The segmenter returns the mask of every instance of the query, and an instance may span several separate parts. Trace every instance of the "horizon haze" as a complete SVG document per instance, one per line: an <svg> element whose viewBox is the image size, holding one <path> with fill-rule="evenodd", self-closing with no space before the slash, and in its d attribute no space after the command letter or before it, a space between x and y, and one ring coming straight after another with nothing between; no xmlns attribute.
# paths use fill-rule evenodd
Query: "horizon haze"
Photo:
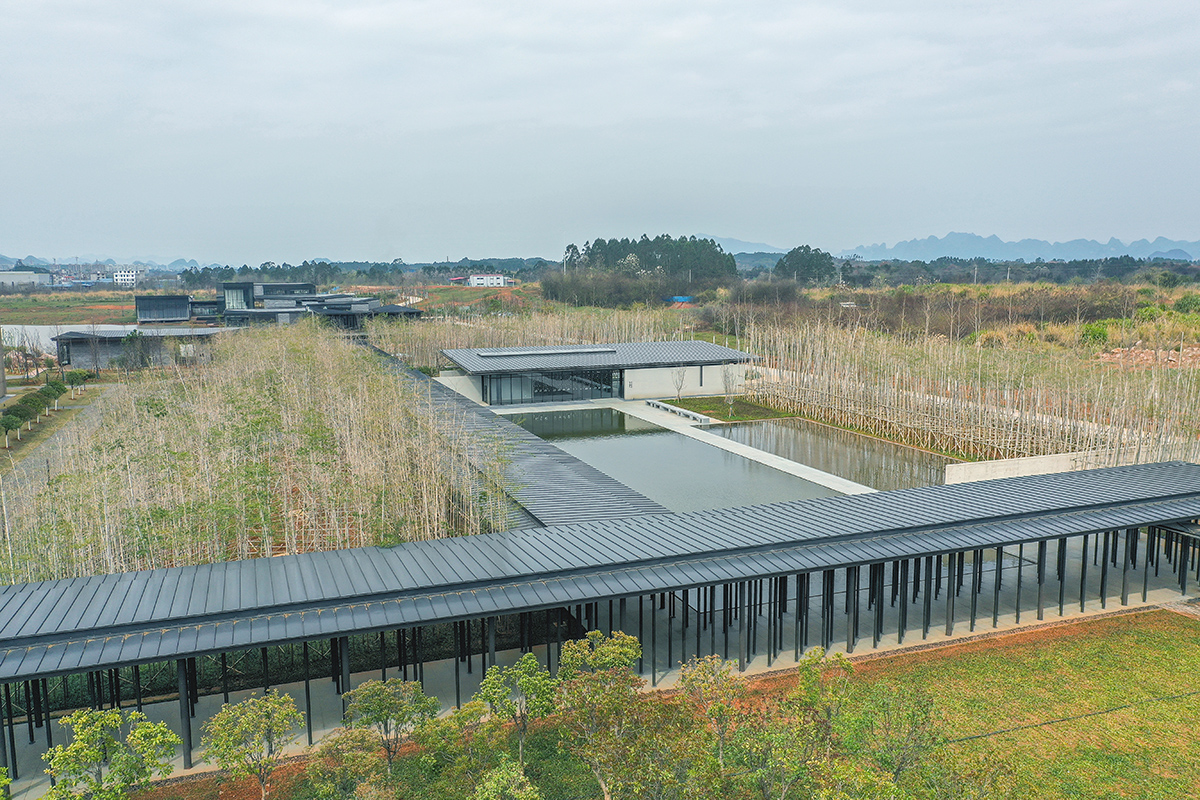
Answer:
<svg viewBox="0 0 1200 800"><path fill-rule="evenodd" d="M559 258L566 244L595 238L713 230L785 248L806 243L832 252L939 231L980 231L1007 240L1200 239L1200 62L1190 55L1200 21L1191 2L1114 0L1095 7L1016 0L1002 5L923 0L898 7L878 0L737 5L652 1L579 6L535 0L512 8L471 0L451 6L419 2L226 2L168 8L147 2L17 0L6 5L0 34L5 76L0 92L7 123L0 127L0 252L68 259L79 253L164 254L210 263L298 262L317 254L349 260L427 262L508 254Z"/></svg>

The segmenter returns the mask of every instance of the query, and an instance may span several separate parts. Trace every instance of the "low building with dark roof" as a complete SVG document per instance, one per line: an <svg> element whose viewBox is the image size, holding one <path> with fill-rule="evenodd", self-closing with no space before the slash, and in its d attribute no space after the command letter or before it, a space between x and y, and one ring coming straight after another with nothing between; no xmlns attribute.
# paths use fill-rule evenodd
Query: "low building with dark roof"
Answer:
<svg viewBox="0 0 1200 800"><path fill-rule="evenodd" d="M135 331L126 330L68 331L53 337L58 364L76 369L95 370L123 367L132 359L140 366L169 366L175 364L207 363L211 356L213 337L232 328L154 328ZM130 339L130 333L138 333L137 337Z"/></svg>
<svg viewBox="0 0 1200 800"><path fill-rule="evenodd" d="M599 399L639 399L724 394L728 380L734 389L745 381L746 366L759 357L703 340L671 341L537 347L448 349L441 352L458 369L443 371L440 381L473 400L490 405L511 405L572 402Z"/></svg>

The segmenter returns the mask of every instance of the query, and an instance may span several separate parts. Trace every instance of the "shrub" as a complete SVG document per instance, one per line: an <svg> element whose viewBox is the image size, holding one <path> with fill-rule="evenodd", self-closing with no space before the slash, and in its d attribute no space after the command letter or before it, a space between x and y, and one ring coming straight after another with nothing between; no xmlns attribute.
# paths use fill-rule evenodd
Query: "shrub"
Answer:
<svg viewBox="0 0 1200 800"><path fill-rule="evenodd" d="M1134 314L1135 320L1141 322L1150 322L1155 321L1162 317L1165 311L1161 306L1155 305L1146 305L1137 309Z"/></svg>
<svg viewBox="0 0 1200 800"><path fill-rule="evenodd" d="M1084 344L1095 345L1102 345L1108 342L1108 329L1102 322L1083 324L1081 332L1080 339Z"/></svg>
<svg viewBox="0 0 1200 800"><path fill-rule="evenodd" d="M1183 313L1195 313L1200 312L1200 294L1192 292L1187 292L1178 299L1174 304L1174 310Z"/></svg>

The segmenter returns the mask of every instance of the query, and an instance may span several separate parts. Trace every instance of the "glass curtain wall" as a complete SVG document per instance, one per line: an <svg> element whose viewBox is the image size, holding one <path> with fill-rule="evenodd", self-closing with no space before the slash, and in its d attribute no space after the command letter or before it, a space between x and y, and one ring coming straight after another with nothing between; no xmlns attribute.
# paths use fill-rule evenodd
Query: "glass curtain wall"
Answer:
<svg viewBox="0 0 1200 800"><path fill-rule="evenodd" d="M623 370L576 370L481 376L481 389L484 402L491 405L510 405L565 402L621 397L623 384Z"/></svg>

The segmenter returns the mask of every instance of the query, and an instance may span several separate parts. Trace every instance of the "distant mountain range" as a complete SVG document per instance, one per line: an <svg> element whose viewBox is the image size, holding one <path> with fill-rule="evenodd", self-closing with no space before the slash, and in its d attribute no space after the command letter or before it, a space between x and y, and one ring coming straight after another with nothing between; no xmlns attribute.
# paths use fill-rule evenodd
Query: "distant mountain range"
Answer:
<svg viewBox="0 0 1200 800"><path fill-rule="evenodd" d="M200 265L195 259L176 259L165 265L149 259L137 259L130 261L122 261L96 256L83 256L57 261L49 260L31 255L20 258L7 256L0 254L0 269L9 269L19 261L27 265L48 267L53 266L97 265L109 267L124 266L131 266L149 269L163 269L176 271L205 266L221 267L217 264Z"/></svg>
<svg viewBox="0 0 1200 800"><path fill-rule="evenodd" d="M1162 258L1190 261L1200 257L1200 241L1181 241L1158 237L1152 241L1141 239L1127 244L1111 237L1107 243L1084 239L1053 243L1035 239L1007 242L995 236L983 237L976 234L952 232L941 238L935 237L902 241L890 247L885 244L862 245L836 254L841 257L856 255L867 261L892 259L908 261L930 261L945 256L963 258L983 257L991 260L1012 261L1020 259L1030 262L1040 258L1047 261L1064 260L1100 259L1128 255L1139 259Z"/></svg>
<svg viewBox="0 0 1200 800"><path fill-rule="evenodd" d="M717 243L727 253L733 254L742 253L787 253L786 249L763 243L746 241L733 238L715 236L707 234L696 234L697 239L710 239Z"/></svg>

